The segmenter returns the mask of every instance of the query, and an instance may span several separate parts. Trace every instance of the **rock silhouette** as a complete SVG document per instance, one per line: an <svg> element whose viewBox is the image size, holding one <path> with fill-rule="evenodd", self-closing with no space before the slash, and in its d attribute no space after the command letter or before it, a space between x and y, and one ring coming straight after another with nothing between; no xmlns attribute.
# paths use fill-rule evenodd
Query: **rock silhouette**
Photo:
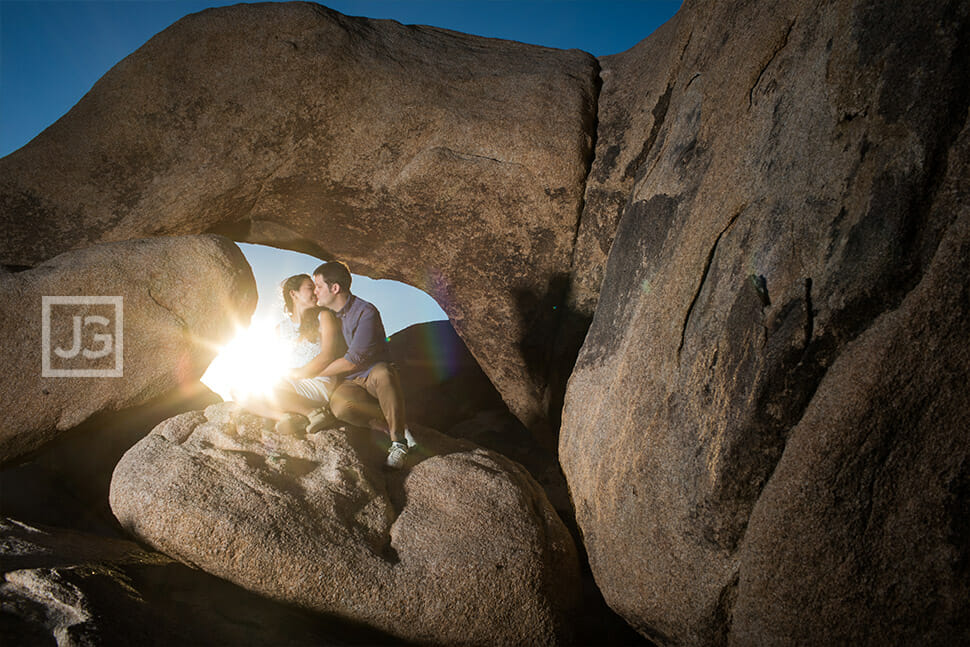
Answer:
<svg viewBox="0 0 970 647"><path fill-rule="evenodd" d="M401 381L407 405L408 420L446 432L454 425L469 419L484 410L501 410L505 408L501 397L447 320L416 324L395 333L389 337L390 354L401 375Z"/></svg>

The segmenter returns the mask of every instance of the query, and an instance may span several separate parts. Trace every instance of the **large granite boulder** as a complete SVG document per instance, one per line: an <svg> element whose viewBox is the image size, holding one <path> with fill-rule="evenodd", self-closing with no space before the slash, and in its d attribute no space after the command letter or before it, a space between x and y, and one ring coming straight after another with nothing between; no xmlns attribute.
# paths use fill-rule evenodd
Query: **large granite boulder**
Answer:
<svg viewBox="0 0 970 647"><path fill-rule="evenodd" d="M390 354L399 371L406 402L409 421L447 432L454 425L471 418L485 410L506 410L505 405L501 397L448 321L434 321L412 325L389 337Z"/></svg>
<svg viewBox="0 0 970 647"><path fill-rule="evenodd" d="M266 4L216 8L185 17L118 64L66 115L23 148L0 160L0 264L30 266L66 250L101 242L170 234L224 233L239 241L263 243L347 261L354 272L414 284L435 298L517 416L532 429L547 428L546 365L568 274L594 134L597 66L594 57L577 50L561 51L387 21L350 18L311 3Z"/></svg>
<svg viewBox="0 0 970 647"><path fill-rule="evenodd" d="M773 2L687 2L674 21L630 51L604 59L599 131L586 212L605 219L623 205L595 316L568 388L559 450L594 575L609 604L641 632L661 644L938 644L968 636L967 590L968 404L968 265L966 121L970 96L967 3Z"/></svg>
<svg viewBox="0 0 970 647"><path fill-rule="evenodd" d="M897 308L883 314L843 351L827 372L799 423L790 431L786 448L753 511L738 556L741 565L730 634L738 644L773 642L829 644L970 645L970 408L970 349L966 348L970 335L970 207L952 202L959 184L965 195L970 171L970 131L965 130L951 155L952 173L935 208L956 213L922 279Z"/></svg>
<svg viewBox="0 0 970 647"><path fill-rule="evenodd" d="M155 401L183 389L193 388L216 352L216 345L230 337L237 325L246 325L256 305L256 290L252 272L237 245L218 235L150 239L106 244L64 253L29 270L0 275L0 334L5 342L0 347L0 419L0 462L21 456L99 413L107 413Z"/></svg>
<svg viewBox="0 0 970 647"><path fill-rule="evenodd" d="M243 411L230 402L175 417L159 426L123 456L113 475L110 497L113 512L126 530L160 551L262 595L312 610L351 619L403 639L428 644L554 644L568 638L579 591L577 555L572 539L538 485L520 466L496 454L423 428L414 430L420 446L412 451L412 465L406 473L383 471L384 448L369 431L332 429L303 438L279 437L268 422Z"/></svg>

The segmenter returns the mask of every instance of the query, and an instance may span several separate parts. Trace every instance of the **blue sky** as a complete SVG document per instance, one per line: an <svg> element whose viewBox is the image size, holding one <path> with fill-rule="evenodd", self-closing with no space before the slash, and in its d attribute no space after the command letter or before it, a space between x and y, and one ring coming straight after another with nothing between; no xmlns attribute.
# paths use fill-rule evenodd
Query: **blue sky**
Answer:
<svg viewBox="0 0 970 647"><path fill-rule="evenodd" d="M218 0L0 0L0 156L5 156L25 144L69 110L106 71L153 36L183 16L209 7L237 4ZM347 15L394 19L406 24L426 24L468 33L564 49L576 48L601 56L626 51L670 18L681 5L678 0L334 0L320 3ZM356 292L380 306L389 334L415 321L445 318L435 303L419 291L401 291L386 281L371 283L363 279L354 285ZM270 307L272 300L261 297L288 274L314 269L317 259L257 246L242 246L256 273L261 296L260 309Z"/></svg>

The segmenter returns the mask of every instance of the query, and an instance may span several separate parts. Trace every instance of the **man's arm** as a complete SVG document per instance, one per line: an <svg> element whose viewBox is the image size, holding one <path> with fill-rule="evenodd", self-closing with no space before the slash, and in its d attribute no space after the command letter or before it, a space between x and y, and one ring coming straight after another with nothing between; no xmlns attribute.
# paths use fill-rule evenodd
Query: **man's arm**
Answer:
<svg viewBox="0 0 970 647"><path fill-rule="evenodd" d="M368 304L353 330L351 338L347 340L347 349L344 355L330 363L320 374L324 376L338 376L362 370L374 364L381 356L386 344L384 329L379 313L373 305Z"/></svg>
<svg viewBox="0 0 970 647"><path fill-rule="evenodd" d="M324 377L328 377L339 376L359 370L359 366L351 362L344 357L340 357L333 361L318 374Z"/></svg>

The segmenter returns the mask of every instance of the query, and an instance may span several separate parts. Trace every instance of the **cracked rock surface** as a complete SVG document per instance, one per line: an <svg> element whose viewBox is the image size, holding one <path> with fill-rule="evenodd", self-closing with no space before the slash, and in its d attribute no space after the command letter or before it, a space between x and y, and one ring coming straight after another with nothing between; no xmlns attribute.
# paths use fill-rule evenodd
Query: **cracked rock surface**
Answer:
<svg viewBox="0 0 970 647"><path fill-rule="evenodd" d="M925 2L896 14L881 2L687 2L673 20L630 51L603 59L597 153L588 186L584 241L596 241L596 221L618 220L595 316L569 382L559 448L594 575L609 604L642 633L660 644L933 644L967 636L967 447L967 401L967 217L968 13L967 3Z"/></svg>
<svg viewBox="0 0 970 647"><path fill-rule="evenodd" d="M132 588L127 570L152 569L172 563L169 558L143 549L133 542L33 526L4 517L0 522L0 614L0 637L11 640L10 644L49 644L52 639L59 645L98 645L123 637L151 644L147 627L124 626L133 613L145 609L138 592ZM111 608L110 618L104 618L107 607ZM172 637L156 624L154 629Z"/></svg>
<svg viewBox="0 0 970 647"><path fill-rule="evenodd" d="M577 602L579 579L576 551L572 539L538 485L523 468L501 456L423 428L413 430L419 446L411 450L411 465L404 473L383 470L384 446L369 431L332 429L303 438L279 437L266 420L252 416L230 402L174 417L158 426L121 459L112 478L110 504L125 530L164 553L265 596L319 612L350 619L406 640L435 644L556 644L570 635L570 615Z"/></svg>
<svg viewBox="0 0 970 647"><path fill-rule="evenodd" d="M0 517L0 641L5 645L58 645L62 647L95 647L113 645L223 647L227 645L281 645L319 647L326 645L374 645L387 641L387 635L355 627L345 622L274 603L129 541Z"/></svg>

